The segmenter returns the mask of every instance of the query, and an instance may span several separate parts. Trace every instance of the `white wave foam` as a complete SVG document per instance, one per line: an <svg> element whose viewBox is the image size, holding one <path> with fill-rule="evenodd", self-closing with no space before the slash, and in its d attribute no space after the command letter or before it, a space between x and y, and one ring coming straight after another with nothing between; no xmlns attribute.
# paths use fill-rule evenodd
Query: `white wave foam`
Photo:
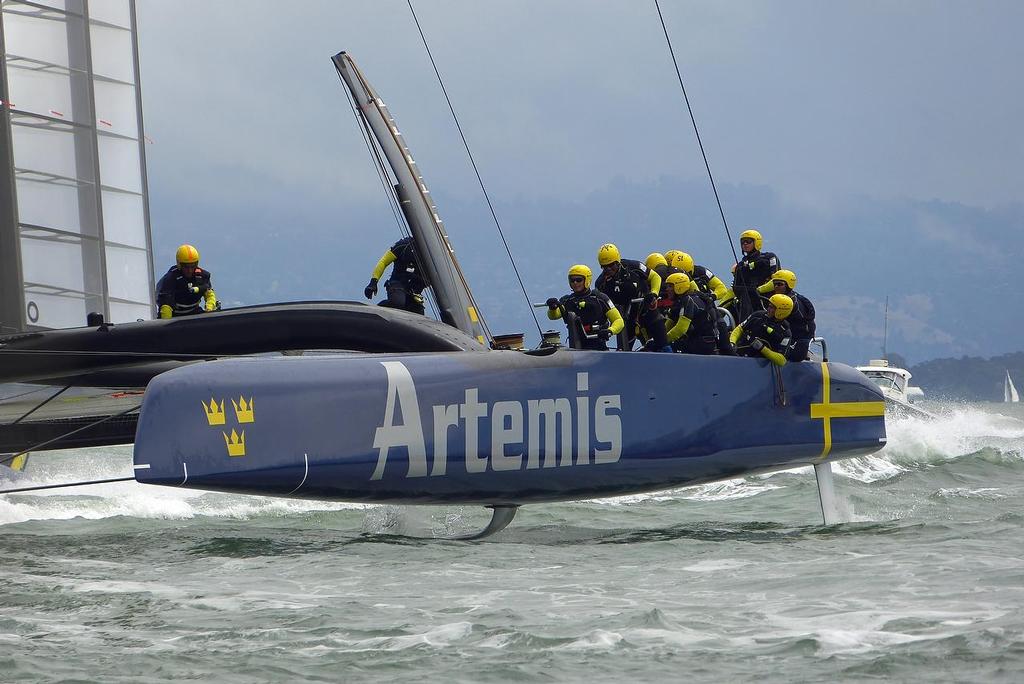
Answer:
<svg viewBox="0 0 1024 684"><path fill-rule="evenodd" d="M997 409L985 409L978 406L952 404L941 407L940 420L931 420L909 417L886 418L888 443L881 455L895 463L931 463L949 460L975 453L983 448L990 448L1006 455L1024 456L1024 422L1014 417L999 413Z"/></svg>
<svg viewBox="0 0 1024 684"><path fill-rule="evenodd" d="M262 516L276 517L308 512L368 508L368 505L226 494L139 484L133 481L72 487L0 496L0 525L39 520L64 520L78 518L94 520L121 516L154 519L188 519L199 517L246 519ZM13 486L21 487L90 480L108 479L129 476L132 467L130 446L110 448L85 449L33 454L27 470Z"/></svg>

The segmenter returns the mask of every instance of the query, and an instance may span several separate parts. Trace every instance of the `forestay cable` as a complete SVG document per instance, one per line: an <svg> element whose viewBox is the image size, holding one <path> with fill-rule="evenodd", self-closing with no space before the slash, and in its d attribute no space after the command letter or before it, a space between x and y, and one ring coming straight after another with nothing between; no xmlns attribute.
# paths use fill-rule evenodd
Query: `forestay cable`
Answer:
<svg viewBox="0 0 1024 684"><path fill-rule="evenodd" d="M530 299L506 240L501 226L482 178L448 94L412 4L411 0L407 0L409 8L443 93L446 100L480 186L502 242L505 248L519 284L540 336L543 338L543 333Z"/></svg>
<svg viewBox="0 0 1024 684"><path fill-rule="evenodd" d="M654 1L678 80L704 162L725 229L730 248L735 261L739 261L722 205L708 160L682 78L680 70L658 0Z"/></svg>

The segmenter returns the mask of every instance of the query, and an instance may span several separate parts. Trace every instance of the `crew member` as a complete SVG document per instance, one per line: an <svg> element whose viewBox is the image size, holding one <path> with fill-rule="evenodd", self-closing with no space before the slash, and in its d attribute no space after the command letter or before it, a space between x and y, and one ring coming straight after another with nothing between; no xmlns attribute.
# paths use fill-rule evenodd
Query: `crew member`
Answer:
<svg viewBox="0 0 1024 684"><path fill-rule="evenodd" d="M687 274L692 281L702 293L711 294L715 297L715 310L718 346L719 353L725 355L735 355L735 351L730 340L732 325L723 311L718 310L720 307L727 310L733 306L735 296L731 289L709 269L701 265L695 264L692 256L685 252L677 251L670 265Z"/></svg>
<svg viewBox="0 0 1024 684"><path fill-rule="evenodd" d="M370 299L378 293L377 283L389 265L395 264L390 276L384 285L388 297L379 303L380 306L402 309L422 315L425 313L422 291L427 285L418 265L415 244L412 237L406 237L395 243L381 258L375 267L370 280L364 291L365 298Z"/></svg>
<svg viewBox="0 0 1024 684"><path fill-rule="evenodd" d="M211 284L211 274L198 266L200 256L198 250L193 245L183 244L176 250L176 265L170 268L157 284L156 299L160 319L167 319L217 310L221 308Z"/></svg>
<svg viewBox="0 0 1024 684"><path fill-rule="evenodd" d="M785 294L773 294L768 301L767 310L756 311L732 331L731 339L740 355L766 358L777 366L784 366L791 336L789 327L785 320L793 311L793 300Z"/></svg>
<svg viewBox="0 0 1024 684"><path fill-rule="evenodd" d="M809 299L795 291L797 280L796 274L790 270L780 269L773 274L771 282L772 288L771 293L788 295L793 301L793 311L786 320L791 330L792 340L787 356L789 361L802 361L808 359L808 348L816 330L814 306Z"/></svg>
<svg viewBox="0 0 1024 684"><path fill-rule="evenodd" d="M557 320L565 314L567 326L573 326L573 317L583 333L580 337L580 348L594 350L607 350L606 341L621 331L625 325L622 317L609 298L602 292L591 289L592 271L585 265L573 265L568 272L568 280L571 293L559 299L551 298L547 300L549 320Z"/></svg>
<svg viewBox="0 0 1024 684"><path fill-rule="evenodd" d="M685 273L675 273L668 276L667 295L673 302L668 315L667 327L667 338L675 351L697 354L717 354L717 317L713 295L701 292Z"/></svg>
<svg viewBox="0 0 1024 684"><path fill-rule="evenodd" d="M625 341L624 350L631 350L637 332L643 333L647 340L645 350L672 352L665 335L664 318L656 307L661 287L661 278L656 271L651 270L638 261L621 258L618 248L613 244L608 243L601 246L598 253L598 261L603 271L596 281L596 289L606 294L622 315L625 322ZM635 304L633 299L643 299Z"/></svg>
<svg viewBox="0 0 1024 684"><path fill-rule="evenodd" d="M678 269L670 266L663 254L658 253L650 253L645 260L645 265L649 271L654 271L661 279L661 294L664 295L666 288L666 280L669 275L680 272Z"/></svg>
<svg viewBox="0 0 1024 684"><path fill-rule="evenodd" d="M774 253L761 251L763 243L762 235L756 230L743 231L740 236L740 245L744 256L733 267L734 280L732 288L736 298L735 309L737 320L745 320L752 312L765 309L764 304L758 291L759 287L769 281L771 277L780 267L778 258Z"/></svg>

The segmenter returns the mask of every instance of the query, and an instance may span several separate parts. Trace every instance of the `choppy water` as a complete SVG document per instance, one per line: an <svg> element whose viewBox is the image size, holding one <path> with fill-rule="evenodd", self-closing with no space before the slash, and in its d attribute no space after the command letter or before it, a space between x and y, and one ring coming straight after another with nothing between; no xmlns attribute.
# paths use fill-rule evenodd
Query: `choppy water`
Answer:
<svg viewBox="0 0 1024 684"><path fill-rule="evenodd" d="M890 444L881 455L838 464L836 485L850 523L822 527L813 475L806 469L645 496L524 508L510 529L486 542L425 541L397 535L440 535L481 526L488 516L474 509L372 507L240 497L123 484L0 497L0 681L160 681L189 678L205 681L488 681L739 680L795 681L856 680L1024 681L1024 411L1014 405L947 406L943 422L889 421ZM129 475L127 448L34 455L25 484Z"/></svg>

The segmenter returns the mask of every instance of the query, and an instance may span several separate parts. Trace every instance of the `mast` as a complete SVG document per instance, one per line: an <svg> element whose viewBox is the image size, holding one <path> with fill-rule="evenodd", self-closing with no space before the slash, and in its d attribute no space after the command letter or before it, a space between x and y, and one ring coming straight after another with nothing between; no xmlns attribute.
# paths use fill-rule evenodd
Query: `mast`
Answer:
<svg viewBox="0 0 1024 684"><path fill-rule="evenodd" d="M428 189L394 119L383 102L347 53L341 52L332 58L338 72L350 91L359 111L391 167L396 195L416 245L418 261L434 293L442 320L485 343L486 330L466 280L460 268Z"/></svg>
<svg viewBox="0 0 1024 684"><path fill-rule="evenodd" d="M887 294L885 301L883 332L882 357L883 359L887 359L887 334L888 312L888 303L889 299Z"/></svg>

